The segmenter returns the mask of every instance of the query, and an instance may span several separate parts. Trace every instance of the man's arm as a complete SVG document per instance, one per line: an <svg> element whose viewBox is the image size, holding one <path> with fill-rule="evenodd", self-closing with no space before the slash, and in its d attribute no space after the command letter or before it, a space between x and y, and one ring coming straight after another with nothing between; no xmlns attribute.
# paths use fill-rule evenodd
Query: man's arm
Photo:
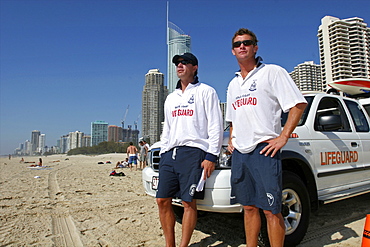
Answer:
<svg viewBox="0 0 370 247"><path fill-rule="evenodd" d="M232 122L230 122L229 129L229 135L228 148L227 148L230 153L233 153L234 149L234 147L232 143L232 133L233 129Z"/></svg>
<svg viewBox="0 0 370 247"><path fill-rule="evenodd" d="M307 104L308 103L299 103L290 109L287 121L280 135L276 138L269 140L265 141L269 144L266 147L261 150L260 154L265 154L263 155L268 156L270 153L273 158L275 154L287 143L290 136L296 127L300 119Z"/></svg>
<svg viewBox="0 0 370 247"><path fill-rule="evenodd" d="M201 165L204 170L204 178L210 177L211 173L215 170L215 163L217 162L217 158L220 152L221 147L222 143L223 133L222 114L220 109L219 100L216 92L213 88L207 92L208 94L205 99L205 113L207 116L208 121L207 125L208 133L208 141L209 145L205 159Z"/></svg>

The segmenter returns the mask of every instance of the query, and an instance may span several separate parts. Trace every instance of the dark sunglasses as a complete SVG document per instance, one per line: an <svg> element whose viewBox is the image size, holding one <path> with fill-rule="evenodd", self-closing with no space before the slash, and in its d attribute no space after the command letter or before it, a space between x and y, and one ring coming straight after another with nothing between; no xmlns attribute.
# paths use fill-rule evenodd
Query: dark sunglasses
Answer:
<svg viewBox="0 0 370 247"><path fill-rule="evenodd" d="M233 43L233 48L236 48L241 46L242 43L245 47L246 46L255 45L255 42L252 40L245 40L241 41L237 41Z"/></svg>
<svg viewBox="0 0 370 247"><path fill-rule="evenodd" d="M176 67L177 67L179 63L184 64L182 65L192 64L192 61L188 60L180 60L182 61L177 61L174 63Z"/></svg>

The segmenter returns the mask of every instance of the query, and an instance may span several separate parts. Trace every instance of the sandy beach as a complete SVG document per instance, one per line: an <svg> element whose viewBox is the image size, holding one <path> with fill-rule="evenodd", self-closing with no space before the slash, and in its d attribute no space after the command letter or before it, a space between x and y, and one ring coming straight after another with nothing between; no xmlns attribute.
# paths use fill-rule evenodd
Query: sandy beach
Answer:
<svg viewBox="0 0 370 247"><path fill-rule="evenodd" d="M142 184L140 170L125 168L116 169L117 172L124 172L126 176L109 176L117 161L125 158L126 154L106 154L95 156L79 155L75 156L57 155L42 157L44 168L28 168L34 163L20 163L20 157L14 157L10 160L6 157L2 157L0 161L0 206L1 210L0 229L0 246L124 246L164 246L164 239L158 217L157 206L153 198L145 194ZM370 193L361 196L323 206L316 214L312 215L307 235L299 246L303 247L314 246L338 246L359 247L361 243L366 214L370 214ZM242 217L238 214L220 214L210 213L200 217L189 246L245 246ZM176 235L178 244L181 236L181 224L176 222ZM38 162L38 156L24 157L26 162Z"/></svg>

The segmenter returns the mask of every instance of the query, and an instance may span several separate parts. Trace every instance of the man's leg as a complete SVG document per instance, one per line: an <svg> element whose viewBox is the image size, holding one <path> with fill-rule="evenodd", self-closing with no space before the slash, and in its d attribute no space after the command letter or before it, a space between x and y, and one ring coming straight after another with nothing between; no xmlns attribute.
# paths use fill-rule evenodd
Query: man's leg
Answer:
<svg viewBox="0 0 370 247"><path fill-rule="evenodd" d="M175 225L175 216L172 207L172 198L157 198L156 200L158 205L159 211L159 216L161 224L164 234L166 243L166 247L175 247L175 233L174 229Z"/></svg>
<svg viewBox="0 0 370 247"><path fill-rule="evenodd" d="M191 239L192 234L196 225L197 219L197 211L196 200L194 199L193 198L192 202L187 202L183 201L182 203L184 207L184 212L182 220L182 237L180 247L187 247Z"/></svg>
<svg viewBox="0 0 370 247"><path fill-rule="evenodd" d="M248 247L257 247L258 239L258 235L260 231L261 225L261 221L259 212L259 208L258 208L253 205L251 206L244 206L244 222L246 238L246 242Z"/></svg>
<svg viewBox="0 0 370 247"><path fill-rule="evenodd" d="M276 214L272 214L272 213L273 212L264 210L267 222L269 239L271 247L283 247L284 245L285 231L285 227L284 220L281 214L281 213Z"/></svg>

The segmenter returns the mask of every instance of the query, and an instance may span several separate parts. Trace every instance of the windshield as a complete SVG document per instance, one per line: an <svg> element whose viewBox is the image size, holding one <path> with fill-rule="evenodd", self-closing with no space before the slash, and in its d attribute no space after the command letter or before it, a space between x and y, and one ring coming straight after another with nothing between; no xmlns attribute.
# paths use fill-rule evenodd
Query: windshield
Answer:
<svg viewBox="0 0 370 247"><path fill-rule="evenodd" d="M305 96L305 98L308 104L307 105L305 109L297 126L302 126L305 122L307 118L314 96ZM285 113L282 113L281 118L281 124L283 128L287 120L289 111Z"/></svg>

